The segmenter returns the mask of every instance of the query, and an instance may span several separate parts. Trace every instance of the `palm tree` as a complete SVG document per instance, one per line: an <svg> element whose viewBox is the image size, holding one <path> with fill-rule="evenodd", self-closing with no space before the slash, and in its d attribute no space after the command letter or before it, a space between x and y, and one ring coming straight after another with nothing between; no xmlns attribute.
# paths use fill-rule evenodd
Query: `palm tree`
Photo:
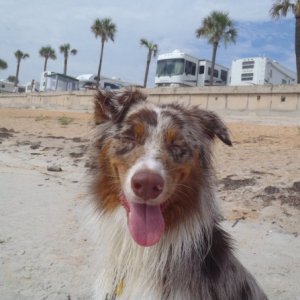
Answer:
<svg viewBox="0 0 300 300"><path fill-rule="evenodd" d="M64 75L68 74L67 73L67 65L68 61L69 53L73 55L76 55L78 51L77 49L71 49L71 47L69 43L65 44L64 44L60 46L60 49L59 47L61 53L63 53L64 57Z"/></svg>
<svg viewBox="0 0 300 300"><path fill-rule="evenodd" d="M110 40L114 42L114 37L117 30L116 26L112 21L110 18L106 18L102 19L97 18L91 27L91 30L94 34L96 38L100 36L101 42L101 47L100 58L97 76L96 88L98 89L99 87L100 78L102 63L103 56L104 44Z"/></svg>
<svg viewBox="0 0 300 300"><path fill-rule="evenodd" d="M10 83L14 83L16 81L16 77L14 75L10 75L7 77L7 81L12 82Z"/></svg>
<svg viewBox="0 0 300 300"><path fill-rule="evenodd" d="M213 85L213 77L216 58L217 49L220 43L220 42L224 42L225 48L228 43L235 43L237 35L237 31L234 26L233 21L229 18L228 13L223 12L219 11L213 11L210 15L203 19L201 27L196 30L196 37L199 38L204 37L208 39L208 43L213 45L212 62L210 77L210 85Z"/></svg>
<svg viewBox="0 0 300 300"><path fill-rule="evenodd" d="M6 61L5 61L1 59L0 60L0 70L4 70L7 69L8 65L7 65Z"/></svg>
<svg viewBox="0 0 300 300"><path fill-rule="evenodd" d="M44 65L44 71L48 70L47 69L47 65L48 59L56 60L54 59L56 59L56 55L55 50L48 45L44 47L42 47L39 51L39 53L41 57L45 58Z"/></svg>
<svg viewBox="0 0 300 300"><path fill-rule="evenodd" d="M292 12L294 14L295 18L295 53L296 57L297 77L297 83L300 83L300 0L295 1L283 0L276 0L274 4L272 6L270 10L270 14L272 18L276 20L280 18L281 17L286 17L286 16L288 12Z"/></svg>
<svg viewBox="0 0 300 300"><path fill-rule="evenodd" d="M144 88L146 87L147 83L149 68L151 61L152 56L155 57L156 57L158 50L158 45L143 38L139 40L141 41L140 42L141 46L144 46L149 49L148 50L146 66L144 81Z"/></svg>
<svg viewBox="0 0 300 300"><path fill-rule="evenodd" d="M17 50L14 54L17 60L17 66L15 80L15 85L16 87L19 81L18 78L19 80L19 76L20 64L22 59L25 60L27 58L29 58L29 54L25 53L24 54L21 50Z"/></svg>

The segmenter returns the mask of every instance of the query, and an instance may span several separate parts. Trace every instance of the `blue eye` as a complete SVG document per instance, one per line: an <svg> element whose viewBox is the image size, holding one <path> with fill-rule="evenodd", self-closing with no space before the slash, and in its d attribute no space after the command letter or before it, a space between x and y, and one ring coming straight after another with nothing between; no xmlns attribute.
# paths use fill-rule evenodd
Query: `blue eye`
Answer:
<svg viewBox="0 0 300 300"><path fill-rule="evenodd" d="M191 153L190 152L188 147L184 145L172 144L168 146L168 151L170 152L172 156L175 161L181 161L189 158Z"/></svg>

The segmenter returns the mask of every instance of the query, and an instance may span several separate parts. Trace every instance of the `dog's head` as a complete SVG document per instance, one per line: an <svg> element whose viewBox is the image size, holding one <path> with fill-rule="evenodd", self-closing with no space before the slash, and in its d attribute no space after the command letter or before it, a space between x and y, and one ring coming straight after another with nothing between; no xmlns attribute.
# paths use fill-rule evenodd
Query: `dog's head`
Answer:
<svg viewBox="0 0 300 300"><path fill-rule="evenodd" d="M146 101L146 97L139 91L128 90L120 93L108 92L98 92L95 101L95 122L98 128L97 145L98 176L95 181L96 198L100 208L105 213L109 213L122 204L127 214L129 230L133 238L139 245L148 246L156 244L166 230L171 230L174 225L179 223L199 208L199 195L204 184L210 184L211 171L210 156L210 146L213 139L217 137L228 145L232 145L225 125L214 113L202 110L196 107L186 107L174 104L158 105Z"/></svg>

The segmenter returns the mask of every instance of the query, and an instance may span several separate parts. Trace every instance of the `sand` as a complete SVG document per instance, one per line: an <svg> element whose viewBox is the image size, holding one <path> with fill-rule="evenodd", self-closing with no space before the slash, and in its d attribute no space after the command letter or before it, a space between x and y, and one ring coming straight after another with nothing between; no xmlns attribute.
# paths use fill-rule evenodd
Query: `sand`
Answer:
<svg viewBox="0 0 300 300"><path fill-rule="evenodd" d="M0 109L0 299L52 299L58 300L91 299L92 287L97 271L94 259L97 249L89 231L84 224L84 207L86 202L89 179L87 175L87 148L91 137L92 115L85 113L33 110ZM299 277L300 273L300 122L294 119L246 117L224 117L230 129L234 147L228 147L217 141L215 147L215 162L220 204L224 214L224 225L236 240L237 255L257 278L271 299L280 299L291 300L300 299ZM48 171L49 167L60 168L59 172Z"/></svg>

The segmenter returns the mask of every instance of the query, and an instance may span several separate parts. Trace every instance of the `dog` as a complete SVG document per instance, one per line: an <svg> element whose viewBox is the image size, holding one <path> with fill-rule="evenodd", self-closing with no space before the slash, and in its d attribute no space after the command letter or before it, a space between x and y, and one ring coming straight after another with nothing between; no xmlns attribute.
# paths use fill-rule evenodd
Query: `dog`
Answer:
<svg viewBox="0 0 300 300"><path fill-rule="evenodd" d="M242 265L233 254L232 240L220 225L222 219L216 200L214 169L212 163L212 142L217 138L228 146L232 145L226 126L215 113L179 104L155 104L147 101L146 97L139 89L128 89L120 92L98 91L95 97L95 114L94 167L92 187L95 209L98 219L101 243L99 255L101 259L100 274L95 286L94 300L114 299L147 300L266 300L267 297L254 278Z"/></svg>

